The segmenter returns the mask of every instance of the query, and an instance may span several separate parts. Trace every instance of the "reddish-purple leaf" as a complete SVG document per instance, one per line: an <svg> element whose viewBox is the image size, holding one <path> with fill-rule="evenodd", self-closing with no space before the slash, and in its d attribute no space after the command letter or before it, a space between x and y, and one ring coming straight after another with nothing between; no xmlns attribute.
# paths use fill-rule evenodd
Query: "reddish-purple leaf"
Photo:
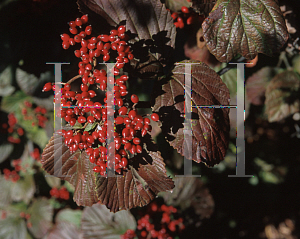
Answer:
<svg viewBox="0 0 300 239"><path fill-rule="evenodd" d="M288 39L288 34L284 18L276 1L272 0L253 0L249 1L233 0L219 0L209 15L202 24L204 34L204 38L211 53L221 62L228 62L233 58L239 54L248 59L254 59L258 53L263 53L267 55L272 56L274 52L278 52Z"/></svg>
<svg viewBox="0 0 300 239"><path fill-rule="evenodd" d="M217 164L224 159L228 146L230 125L229 122L229 108L200 108L193 107L192 112L192 142L187 144L185 150L192 150L192 159L197 162L203 162L209 166ZM183 129L184 115L184 98L185 90L184 86L185 78L185 68L184 64L180 64L175 67L171 79L161 79L162 88L160 94L155 100L154 111L159 113L162 124L162 132L166 135L170 145L177 149L180 154L184 155L184 134ZM196 65L192 65L192 105L197 106L229 105L230 97L228 89L221 79L218 74L202 62L192 61L183 61L182 63L199 63Z"/></svg>
<svg viewBox="0 0 300 239"><path fill-rule="evenodd" d="M163 159L160 154L160 152L154 152L148 151L147 154L138 154L132 159L133 163L130 165L130 169L122 176L118 177L97 177L96 182L97 187L96 188L98 198L101 204L106 205L113 213L121 210L127 210L132 208L145 206L153 200L159 192L172 190L174 186L172 179L167 176L165 166Z"/></svg>
<svg viewBox="0 0 300 239"><path fill-rule="evenodd" d="M42 166L50 175L54 175L54 164L58 164L58 166L61 161L62 166L57 173L62 176L60 178L69 182L75 187L74 197L73 198L75 202L79 205L90 206L97 202L98 202L95 192L95 178L93 170L94 165L90 163L89 158L85 151L81 153L78 149L74 154L71 154L68 148L64 143L59 137L53 136L49 141L42 154L42 158L41 162L43 166ZM56 153L54 150L54 143L57 148ZM54 154L58 158L54 161ZM63 154L59 155L60 151Z"/></svg>

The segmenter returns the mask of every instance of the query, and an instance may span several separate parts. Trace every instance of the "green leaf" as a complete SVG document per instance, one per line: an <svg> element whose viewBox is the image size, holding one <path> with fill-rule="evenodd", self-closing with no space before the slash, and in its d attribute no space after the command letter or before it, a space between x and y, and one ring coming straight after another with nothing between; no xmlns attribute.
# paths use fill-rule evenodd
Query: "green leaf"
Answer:
<svg viewBox="0 0 300 239"><path fill-rule="evenodd" d="M24 201L25 203L29 203L29 202L32 198L34 194L36 189L34 180L33 175L25 175L24 177L19 179L16 183L14 183L11 189L11 196L12 200L17 201Z"/></svg>
<svg viewBox="0 0 300 239"><path fill-rule="evenodd" d="M45 179L48 184L51 188L59 188L61 185L61 179L48 174L46 174L45 177Z"/></svg>
<svg viewBox="0 0 300 239"><path fill-rule="evenodd" d="M28 210L28 212L31 216L30 220L32 223L32 227L30 228L29 229L32 234L37 238L41 238L46 235L47 231L52 227L53 207L51 205L50 201L45 198L37 198L32 204Z"/></svg>
<svg viewBox="0 0 300 239"><path fill-rule="evenodd" d="M13 182L9 181L10 180L5 180L4 176L0 175L0 192L6 192L4 193L0 193L0 208L4 208L9 204L12 202L11 195L11 187L13 186Z"/></svg>
<svg viewBox="0 0 300 239"><path fill-rule="evenodd" d="M11 85L12 83L12 78L13 76L12 69L9 65L8 67L4 69L4 71L0 73L0 96L6 96L11 95L14 91L15 89L16 88Z"/></svg>
<svg viewBox="0 0 300 239"><path fill-rule="evenodd" d="M84 131L90 131L95 128L95 127L97 124L97 122L93 122L95 123L87 123L89 124L85 127Z"/></svg>
<svg viewBox="0 0 300 239"><path fill-rule="evenodd" d="M64 210L59 211L59 212L56 217L55 222L56 220L56 224L58 224L63 221L65 222L69 222L75 225L79 228L80 228L82 212L82 210L62 209Z"/></svg>
<svg viewBox="0 0 300 239"><path fill-rule="evenodd" d="M3 144L1 145L0 146L0 163L1 163L12 153L14 146L11 144Z"/></svg>
<svg viewBox="0 0 300 239"><path fill-rule="evenodd" d="M89 161L89 157L85 151L81 153L78 149L75 153L71 154L68 148L64 143L62 137L54 133L55 137L56 138L52 137L42 153L42 158L41 162L44 168L50 175L54 175L54 164L61 162L62 166L58 171L58 175L62 175L61 179L67 181L72 184L75 188L73 200L79 205L90 206L98 201L95 191L95 178L93 170L93 164ZM54 152L54 143L57 148L57 152ZM54 158L55 154L57 158L55 162Z"/></svg>
<svg viewBox="0 0 300 239"><path fill-rule="evenodd" d="M6 219L2 220L0 218L0 238L3 239L26 239L27 231L25 220L18 215L15 215L11 214L6 217Z"/></svg>
<svg viewBox="0 0 300 239"><path fill-rule="evenodd" d="M40 128L38 128L38 130L34 132L29 132L28 134L28 138L32 140L35 143L42 149L45 147L48 142L49 139L47 135L45 130Z"/></svg>
<svg viewBox="0 0 300 239"><path fill-rule="evenodd" d="M184 148L193 153L185 157L196 162L202 162L209 166L217 164L224 159L228 147L230 126L229 121L229 108L209 108L205 107L201 108L195 106L229 105L230 99L229 90L216 72L203 63L196 61L183 61L174 68L171 77L160 80L161 88L158 92L160 95L156 97L153 111L158 112L162 126L161 125L162 132L166 137L171 146L175 148L182 155L184 155ZM192 75L192 83L191 102L194 107L192 109L192 141L184 146L184 126L185 92L185 68L184 63L199 63L191 65Z"/></svg>
<svg viewBox="0 0 300 239"><path fill-rule="evenodd" d="M30 99L30 97L26 95L23 91L18 91L14 94L9 96L3 97L2 103L1 105L2 109L8 112L15 112L20 109L20 106L23 105L24 101Z"/></svg>
<svg viewBox="0 0 300 239"><path fill-rule="evenodd" d="M218 0L213 9L202 25L204 36L207 46L211 53L221 62L229 62L236 56L240 54L247 59L254 59L258 53L262 53L271 56L276 52L278 52L288 39L288 35L285 20L277 3L277 1L271 0L253 0L249 1L235 0Z"/></svg>
<svg viewBox="0 0 300 239"><path fill-rule="evenodd" d="M130 229L135 230L136 228L136 223L135 219L132 214L128 211L122 211L114 213L110 212L104 205L96 204L91 207L86 207L83 212L82 219L82 226L81 226L83 234L83 239L99 239L97 238L106 239L120 239L120 235L125 234L126 230Z"/></svg>
<svg viewBox="0 0 300 239"><path fill-rule="evenodd" d="M300 98L299 100L300 79L299 74L293 71L286 71L277 75L272 79L267 87L266 92L266 102L265 100L266 108L266 112L268 116L268 122L274 122L279 121L285 118L290 115L300 111Z"/></svg>
<svg viewBox="0 0 300 239"><path fill-rule="evenodd" d="M73 224L69 222L62 221L62 222L56 224L43 239L82 239L82 236L80 230Z"/></svg>

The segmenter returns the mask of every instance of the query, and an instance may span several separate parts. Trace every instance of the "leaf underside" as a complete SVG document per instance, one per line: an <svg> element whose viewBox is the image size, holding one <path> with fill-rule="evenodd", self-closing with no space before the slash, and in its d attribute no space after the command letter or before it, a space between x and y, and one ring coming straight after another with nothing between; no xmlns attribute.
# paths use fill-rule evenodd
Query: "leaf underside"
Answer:
<svg viewBox="0 0 300 239"><path fill-rule="evenodd" d="M90 206L100 201L103 204L113 212L130 209L134 207L147 205L152 200L153 200L160 191L167 191L173 189L174 185L172 179L167 176L165 166L163 159L159 153L144 150L142 154L139 154L130 160L130 168L123 176L115 177L101 177L100 174L95 174L92 169L94 165L90 163L89 158L85 152L77 151L71 155L69 149L64 145L63 141L59 136L55 139L52 137L43 152L41 161L44 169L52 176L54 173L54 167L57 168L56 175L69 182L75 187L74 200L78 205ZM149 140L150 135L143 137ZM54 143L57 147L55 152ZM54 161L54 156L57 157Z"/></svg>
<svg viewBox="0 0 300 239"><path fill-rule="evenodd" d="M299 97L300 79L299 74L293 71L286 71L277 75L272 79L267 87L266 92L266 100L265 102L266 106L266 110L268 117L268 122L274 122L279 121L292 114L300 111L300 101Z"/></svg>
<svg viewBox="0 0 300 239"><path fill-rule="evenodd" d="M271 57L276 52L278 52L288 39L288 34L284 18L276 1L272 0L253 0L249 1L233 0L219 0L209 15L202 24L204 34L204 38L211 53L221 62L228 62L239 54L248 59L254 59L258 53L263 53Z"/></svg>
<svg viewBox="0 0 300 239"><path fill-rule="evenodd" d="M174 69L172 77L169 79L161 80L162 87L161 92L162 94L156 97L153 111L158 112L162 123L162 132L166 135L170 145L176 149L182 155L184 155L184 148L193 154L189 155L185 158L192 159L196 162L203 162L209 166L213 166L223 160L228 147L230 126L229 121L229 108L216 108L212 107L200 108L199 106L225 105L229 106L230 97L228 89L216 72L203 63L195 61L183 61L182 63L199 63L191 66L192 74L192 102L193 106L198 106L192 108L192 142L188 142L184 147L184 133L183 129L185 100L184 99L185 90L184 86L185 80L185 68L184 64L177 65Z"/></svg>

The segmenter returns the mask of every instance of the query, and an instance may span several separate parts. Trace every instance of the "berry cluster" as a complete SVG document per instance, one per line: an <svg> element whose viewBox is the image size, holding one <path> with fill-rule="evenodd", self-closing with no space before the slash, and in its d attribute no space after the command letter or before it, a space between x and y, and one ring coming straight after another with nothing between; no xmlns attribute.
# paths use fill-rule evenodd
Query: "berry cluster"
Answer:
<svg viewBox="0 0 300 239"><path fill-rule="evenodd" d="M173 12L171 15L171 16L174 20L174 24L176 27L181 29L184 28L185 24L187 25L191 25L192 24L200 21L201 23L204 19L203 16L200 15L195 12L191 9L188 8L184 6L183 5L180 12Z"/></svg>
<svg viewBox="0 0 300 239"><path fill-rule="evenodd" d="M122 236L121 234L121 239L132 239L136 237L136 234L134 230L130 229L128 229Z"/></svg>
<svg viewBox="0 0 300 239"><path fill-rule="evenodd" d="M17 120L14 114L13 113L9 113L11 114L8 114L8 125L7 123L3 123L1 129L1 134L9 134L7 140L11 143L15 144L19 144L21 142L20 135L21 137L24 133L24 132L23 128L19 127L16 127L17 121Z"/></svg>
<svg viewBox="0 0 300 239"><path fill-rule="evenodd" d="M150 119L139 115L135 107L139 100L138 96L133 94L127 99L128 92L127 87L128 76L122 73L124 65L130 61L133 57L130 46L127 42L126 27L122 25L115 29L110 31L110 35L100 35L96 37L92 37L92 26L86 26L84 31L78 32L77 28L82 29L88 20L88 16L85 15L69 23L71 33L76 36L72 37L67 34L61 34L63 48L67 49L70 45L81 44L80 50L75 50L75 55L82 60L78 64L80 74L72 79L61 88L61 93L55 92L55 101L61 101L62 108L60 117L63 118L72 126L80 124L79 128L61 132L71 153L77 150L85 150L89 157L90 162L97 165L92 169L103 176L105 176L107 167L112 168L112 165L107 165L107 161L106 138L114 138L115 150L115 171L120 174L127 168L128 160L136 154L142 152L141 138L151 131ZM115 66L112 73L116 77L108 77L107 71L103 69L97 69L96 60L100 57L100 61L107 61L111 59L110 55L114 50L117 54ZM114 116L114 134L107 133L108 116ZM80 91L73 91L71 85L72 81L81 78ZM107 108L107 99L112 97L114 95L114 103L116 111ZM43 91L55 90L55 86L50 83L45 84ZM97 90L100 94L105 95L101 104L101 100L96 101L96 92L90 88ZM107 83L114 84L113 92L107 91ZM156 121L160 120L157 114L152 114L151 119ZM88 125L94 125L91 129L85 130ZM61 99L57 96L61 94ZM86 36L90 36L89 40Z"/></svg>
<svg viewBox="0 0 300 239"><path fill-rule="evenodd" d="M65 187L61 187L60 189L54 188L53 187L50 191L50 195L53 197L58 199L69 200L69 193Z"/></svg>
<svg viewBox="0 0 300 239"><path fill-rule="evenodd" d="M20 177L16 170L14 170L10 171L9 169L5 168L4 170L3 168L4 178L7 180L9 180L13 182L17 182L20 178Z"/></svg>
<svg viewBox="0 0 300 239"><path fill-rule="evenodd" d="M21 110L24 120L28 120L33 121L31 126L35 126L36 124L41 127L45 129L45 125L48 120L48 119L46 116L47 111L44 107L38 106L33 109L34 113L30 112L28 112L29 108L30 110L31 111L32 105L33 104L28 101L25 101L24 104L25 107ZM37 119L38 121L37 123L33 120Z"/></svg>
<svg viewBox="0 0 300 239"><path fill-rule="evenodd" d="M20 217L25 219L26 221L27 219L27 224L26 224L28 228L31 228L32 226L32 222L30 221L31 215L27 213L23 212L20 212Z"/></svg>
<svg viewBox="0 0 300 239"><path fill-rule="evenodd" d="M175 213L177 213L177 209L172 206L161 205L160 208L155 202L148 206L150 206L151 211L139 219L137 228L140 232L140 238L146 238L171 239L174 237L171 235L176 235L185 228L182 218L174 219ZM160 228L155 227L155 223L150 222L156 219L158 215L160 219Z"/></svg>
<svg viewBox="0 0 300 239"><path fill-rule="evenodd" d="M40 161L40 152L38 148L34 148L34 151L30 153L31 157L37 161Z"/></svg>

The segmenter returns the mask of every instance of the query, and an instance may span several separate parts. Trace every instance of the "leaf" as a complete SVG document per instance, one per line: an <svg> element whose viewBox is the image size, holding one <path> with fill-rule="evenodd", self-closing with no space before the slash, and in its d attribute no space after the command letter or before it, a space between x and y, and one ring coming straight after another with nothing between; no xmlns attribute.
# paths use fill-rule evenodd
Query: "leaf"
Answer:
<svg viewBox="0 0 300 239"><path fill-rule="evenodd" d="M56 224L47 235L47 236L44 237L44 239L81 239L81 233L79 229L73 224L69 222L62 221L62 222Z"/></svg>
<svg viewBox="0 0 300 239"><path fill-rule="evenodd" d="M43 107L48 111L53 111L54 108L53 103L53 97L54 99L53 95L48 98L44 98L32 97L32 102L41 107Z"/></svg>
<svg viewBox="0 0 300 239"><path fill-rule="evenodd" d="M12 200L11 197L11 188L13 184L13 182L11 181L5 180L4 176L0 175L0 192L6 192L4 193L0 193L0 208L4 208L9 204L10 204Z"/></svg>
<svg viewBox="0 0 300 239"><path fill-rule="evenodd" d="M171 41L167 43L174 48L175 42L175 33L176 31L170 12L166 10L166 8L160 1L152 0L102 0L78 0L79 6L85 5L93 11L105 18L111 26L117 26L121 21L126 21L126 30L128 30L132 33L137 34L139 39L152 39L152 35L156 34L162 31L168 31L167 36Z"/></svg>
<svg viewBox="0 0 300 239"><path fill-rule="evenodd" d="M1 163L5 160L6 160L8 156L12 153L14 146L11 144L4 144L0 145L0 163Z"/></svg>
<svg viewBox="0 0 300 239"><path fill-rule="evenodd" d="M265 93L267 86L273 77L281 71L283 71L281 69L273 67L264 67L255 73L247 79L246 84L246 91L247 97L252 104L256 105L260 105L264 104L265 97Z"/></svg>
<svg viewBox="0 0 300 239"><path fill-rule="evenodd" d="M19 68L17 68L16 71L16 80L20 88L28 95L34 95L35 92L39 87L40 86L44 85L46 82L50 82L53 81L53 75L49 72L42 73L40 76L40 78L36 77L34 74L30 74L26 72ZM53 96L52 99L53 101ZM53 109L53 104L52 107Z"/></svg>
<svg viewBox="0 0 300 239"><path fill-rule="evenodd" d="M46 174L45 177L45 179L48 184L51 188L59 188L61 185L61 179L50 175L48 174Z"/></svg>
<svg viewBox="0 0 300 239"><path fill-rule="evenodd" d="M115 213L110 212L104 205L96 204L91 207L86 207L83 212L82 221L82 230L84 239L99 239L97 238L106 239L120 239L120 235L125 234L126 230L130 229L135 230L136 228L136 223L135 219L132 214L128 211L122 211Z"/></svg>
<svg viewBox="0 0 300 239"><path fill-rule="evenodd" d="M186 158L192 159L197 162L203 162L209 166L213 166L223 160L228 147L229 137L229 108L199 108L193 107L192 112L192 142L186 146L188 150L192 150L192 155ZM166 136L171 146L175 148L182 155L184 155L183 147L184 141L183 123L184 121L184 97L185 91L184 87L185 77L185 68L183 64L175 66L173 74L169 79L161 80L162 89L160 94L155 100L155 104L152 110L159 113L162 124L162 131ZM184 61L180 63L199 63L196 65L192 65L192 105L197 106L228 105L230 100L229 91L216 72L203 63L195 61ZM183 98L179 102L176 100Z"/></svg>
<svg viewBox="0 0 300 239"><path fill-rule="evenodd" d="M165 0L165 4L167 9L169 9L173 12L177 12L180 11L182 6L185 6L189 8L191 5L190 1L186 0Z"/></svg>
<svg viewBox="0 0 300 239"><path fill-rule="evenodd" d="M2 110L4 110L8 112L13 112L17 111L24 102L25 101L30 97L26 95L23 91L17 91L15 94L4 97L3 96L2 105L1 103Z"/></svg>
<svg viewBox="0 0 300 239"><path fill-rule="evenodd" d="M96 191L100 203L105 205L109 208L111 212L116 212L122 210L127 210L132 208L145 206L153 200L159 192L171 190L174 186L172 179L167 176L165 166L163 159L160 154L160 152L153 152L149 151L146 153L137 155L131 160L135 164L128 166L131 168L126 172L124 172L123 177L111 177L105 178L100 176L96 178Z"/></svg>
<svg viewBox="0 0 300 239"><path fill-rule="evenodd" d="M218 0L212 11L202 24L204 34L204 38L211 53L221 62L228 62L239 54L248 59L254 59L258 53L263 53L271 57L276 52L278 52L288 39L288 34L284 18L276 1L272 0L254 0L250 1L232 0Z"/></svg>
<svg viewBox="0 0 300 239"><path fill-rule="evenodd" d="M15 88L15 87L11 85L12 83L12 76L13 78L12 68L9 66L3 70L0 75L0 97L11 95L14 92Z"/></svg>
<svg viewBox="0 0 300 239"><path fill-rule="evenodd" d="M166 204L174 206L180 206L182 210L192 207L196 214L200 215L201 219L205 218L209 218L212 214L214 210L214 201L211 195L208 190L204 185L202 181L196 178L190 177L177 178L174 179L175 183L175 187L172 193L168 192L164 192L159 195L163 197Z"/></svg>
<svg viewBox="0 0 300 239"><path fill-rule="evenodd" d="M24 239L26 238L27 230L25 222L25 220L18 215L14 214L13 214L6 216L6 219L0 219L0 238L3 239Z"/></svg>
<svg viewBox="0 0 300 239"><path fill-rule="evenodd" d="M81 11L85 12L86 7L104 18L110 25L116 27L121 21L126 21L126 30L129 30L133 34L137 34L137 38L140 40L155 39L152 37L156 34L159 39L156 41L158 45L161 44L159 49L155 49L155 55L156 59L160 59L163 54L165 59L167 59L170 52L175 46L175 41L176 31L171 14L161 2L156 0L78 0L77 2Z"/></svg>
<svg viewBox="0 0 300 239"><path fill-rule="evenodd" d="M292 114L299 112L300 102L299 97L300 79L299 74L293 71L286 71L277 75L272 79L267 87L266 92L266 102L265 100L266 108L266 112L268 116L268 122L274 122L279 121Z"/></svg>
<svg viewBox="0 0 300 239"><path fill-rule="evenodd" d="M196 12L198 12L200 14L204 14L206 17L210 13L214 6L217 1L218 0L192 0L192 6Z"/></svg>
<svg viewBox="0 0 300 239"><path fill-rule="evenodd" d="M82 210L76 210L68 209L69 208L60 210L56 216L56 220L55 218L56 224L58 224L62 222L67 222L71 223L75 225L79 228L80 228L82 212Z"/></svg>
<svg viewBox="0 0 300 239"><path fill-rule="evenodd" d="M25 203L29 203L32 198L34 194L36 189L34 180L33 175L28 174L21 178L15 183L13 185L11 189L11 196L12 200L17 201L24 201Z"/></svg>
<svg viewBox="0 0 300 239"><path fill-rule="evenodd" d="M51 205L50 201L45 198L37 198L32 204L29 208L28 211L31 215L30 221L32 222L32 227L30 228L29 229L32 234L37 238L41 238L46 235L48 231L52 226L53 209Z"/></svg>
<svg viewBox="0 0 300 239"><path fill-rule="evenodd" d="M93 122L95 123L87 123L89 124L85 127L84 131L90 131L95 128L95 127L97 124L97 122Z"/></svg>
<svg viewBox="0 0 300 239"><path fill-rule="evenodd" d="M90 163L88 155L84 152L81 153L78 149L74 154L71 154L68 148L64 143L62 138L52 136L49 142L45 148L42 154L42 158L41 162L43 166L42 166L50 175L54 175L54 164L58 165L61 161L62 166L59 170L58 175L62 175L60 178L67 181L72 184L75 188L73 200L79 205L90 206L98 201L94 190L95 188L95 178L93 170L93 164ZM54 152L54 143L58 149ZM54 158L54 154L57 158L55 162Z"/></svg>

